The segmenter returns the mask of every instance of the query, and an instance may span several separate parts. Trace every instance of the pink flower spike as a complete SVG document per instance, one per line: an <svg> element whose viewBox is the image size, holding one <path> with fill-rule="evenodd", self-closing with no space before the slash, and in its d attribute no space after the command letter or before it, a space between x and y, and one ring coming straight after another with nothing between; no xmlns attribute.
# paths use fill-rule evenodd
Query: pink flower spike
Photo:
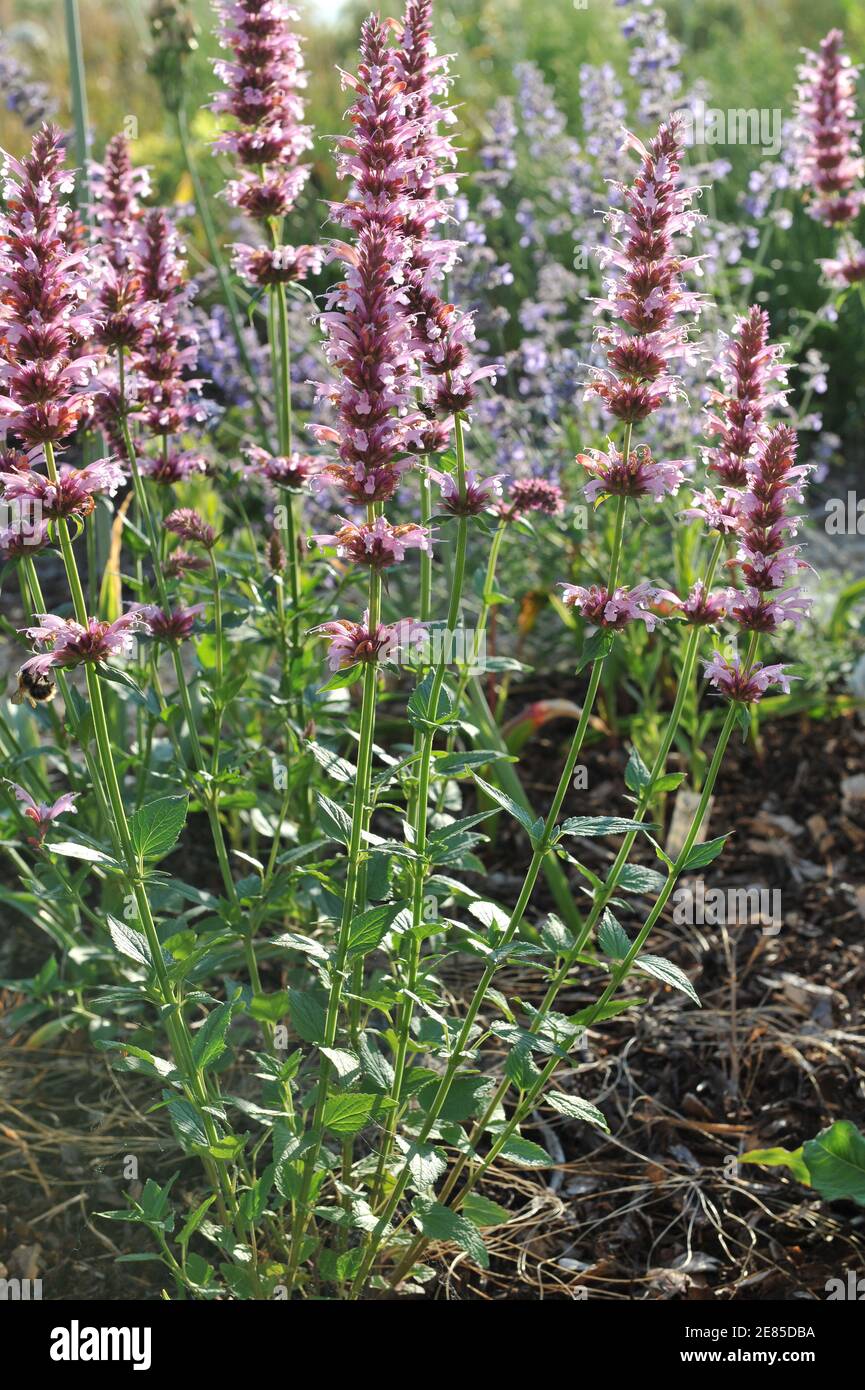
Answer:
<svg viewBox="0 0 865 1390"><path fill-rule="evenodd" d="M710 683L718 689L723 696L738 703L749 704L758 702L770 686L777 685L785 695L790 692L790 681L798 678L787 675L785 666L779 664L765 665L758 662L748 667L743 666L738 655L732 662L726 659L716 650L711 660L704 663L705 674Z"/></svg>
<svg viewBox="0 0 865 1390"><path fill-rule="evenodd" d="M85 663L103 663L111 656L128 654L131 649L133 636L144 627L144 620L140 612L131 610L110 624L90 617L86 627L72 620L67 620L51 615L36 615L37 625L24 629L27 636L39 646L46 649L25 662L21 669L35 675L44 675L53 667L73 667Z"/></svg>
<svg viewBox="0 0 865 1390"><path fill-rule="evenodd" d="M156 606L142 606L137 610L145 621L149 632L155 638L167 644L176 644L185 640L191 635L196 618L205 611L205 605L201 603L187 608L180 607L167 611Z"/></svg>
<svg viewBox="0 0 865 1390"><path fill-rule="evenodd" d="M612 441L608 441L607 452L591 449L585 454L577 454L577 462L593 476L584 489L584 494L590 503L609 495L625 496L637 498L647 496L658 502L666 495L676 495L684 477L684 468L688 460L655 461L649 448L645 444L631 451L626 462Z"/></svg>
<svg viewBox="0 0 865 1390"><path fill-rule="evenodd" d="M791 588L772 594L750 586L745 592L731 588L727 595L727 611L730 617L742 630L766 633L775 633L783 622L788 621L799 628L810 614L812 601L797 588Z"/></svg>
<svg viewBox="0 0 865 1390"><path fill-rule="evenodd" d="M832 29L821 42L819 54L806 50L804 63L800 66L796 132L799 144L798 186L805 191L810 215L829 228L847 223L856 217L862 204L863 194L855 186L865 173L865 167L860 148L861 124L856 118L856 88L859 71L842 50L844 35L840 29Z"/></svg>
<svg viewBox="0 0 865 1390"><path fill-rule="evenodd" d="M332 535L317 535L313 538L319 545L335 547L340 558L379 570L393 566L403 560L407 549L414 548L432 554L431 534L427 530L411 523L393 526L383 517L379 517L372 523L358 524L345 520L339 531Z"/></svg>
<svg viewBox="0 0 865 1390"><path fill-rule="evenodd" d="M637 620L643 621L648 632L652 632L661 619L646 606L660 599L667 592L654 589L648 583L644 582L631 589L624 587L617 588L611 596L604 586L594 585L588 588L565 583L561 585L565 605L574 608L591 624L609 630L620 631L631 622Z"/></svg>
<svg viewBox="0 0 865 1390"><path fill-rule="evenodd" d="M165 529L187 541L199 544L211 551L216 541L216 534L213 528L206 524L198 512L191 508L180 508L170 513L163 523Z"/></svg>
<svg viewBox="0 0 865 1390"><path fill-rule="evenodd" d="M477 515L487 510L495 499L502 496L502 475L494 475L483 479L472 469L467 470L465 477L465 492L463 497L460 496L458 479L455 474L445 473L429 467L426 474L439 486L441 493L440 505L443 511L453 515Z"/></svg>
<svg viewBox="0 0 865 1390"><path fill-rule="evenodd" d="M296 451L287 456L274 456L258 445L248 445L242 450L249 473L262 476L275 485L294 491L300 491L310 484L320 468L322 462L313 456L302 454Z"/></svg>
<svg viewBox="0 0 865 1390"><path fill-rule="evenodd" d="M551 516L561 515L564 510L565 500L561 489L557 483L543 478L535 477L516 480L510 485L507 504L503 504L499 510L509 521L536 511Z"/></svg>
<svg viewBox="0 0 865 1390"><path fill-rule="evenodd" d="M328 666L331 671L349 668L355 664L371 661L386 661L410 664L412 658L427 640L426 625L411 619L404 619L389 625L379 623L373 632L369 627L369 613L365 612L361 624L344 619L331 621L310 630L312 634L321 634L329 637Z"/></svg>

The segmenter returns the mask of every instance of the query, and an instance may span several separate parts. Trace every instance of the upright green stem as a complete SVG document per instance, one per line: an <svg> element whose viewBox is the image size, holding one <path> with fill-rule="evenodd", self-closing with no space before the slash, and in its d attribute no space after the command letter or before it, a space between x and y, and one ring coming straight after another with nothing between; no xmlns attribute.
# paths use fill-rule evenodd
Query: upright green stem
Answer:
<svg viewBox="0 0 865 1390"><path fill-rule="evenodd" d="M370 660L364 666L360 730L345 885L336 951L330 969L330 983L324 1030L324 1047L331 1049L336 1041L348 963L351 925L357 909L361 906L358 889L361 875L361 858L364 851L363 834L370 793L378 673L376 661ZM288 1289L292 1289L296 1278L309 1217L309 1196L322 1141L322 1127L332 1071L330 1060L321 1052L311 1144L305 1154L292 1237L291 1257L287 1277ZM381 575L374 567L370 572L369 609L369 628L374 632L380 620L381 602Z"/></svg>
<svg viewBox="0 0 865 1390"><path fill-rule="evenodd" d="M445 631L435 667L426 709L426 717L431 726L422 730L412 821L414 858L412 862L412 922L410 931L402 937L408 941L407 972L398 1007L397 1032L398 1039L390 1097L394 1102L381 1150L372 1192L373 1203L378 1197L396 1132L413 1016L413 1003L420 963L421 933L424 917L424 891L427 874L428 824L431 770L440 697L450 654L450 647L460 616L467 555L468 517L464 513L458 519L452 588ZM458 482L460 495L464 500L466 489L464 444L461 418L457 415L455 423L457 450Z"/></svg>
<svg viewBox="0 0 865 1390"><path fill-rule="evenodd" d="M92 664L87 663L85 673L101 775L110 802L121 847L126 879L135 899L138 917L148 944L154 974L165 1013L166 1027L174 1056L189 1085L191 1097L197 1104L210 1143L216 1143L218 1136L209 1110L210 1100L203 1074L194 1061L191 1040L180 1003L173 990L143 880L142 868L132 837L113 758L100 680ZM66 519L58 518L56 525L76 618L82 626L87 626L88 618L86 604ZM209 1178L225 1203L234 1204L227 1173L208 1157L204 1162ZM48 476L55 484L58 479L53 447L48 441L44 447Z"/></svg>

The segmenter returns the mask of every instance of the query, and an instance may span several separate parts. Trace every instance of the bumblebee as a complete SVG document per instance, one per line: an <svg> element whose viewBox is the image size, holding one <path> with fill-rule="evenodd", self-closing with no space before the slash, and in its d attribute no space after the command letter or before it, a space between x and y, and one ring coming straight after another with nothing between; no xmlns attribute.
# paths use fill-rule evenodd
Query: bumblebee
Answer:
<svg viewBox="0 0 865 1390"><path fill-rule="evenodd" d="M37 705L52 701L56 695L56 685L54 679L49 673L35 674L22 669L18 674L18 689L12 697L12 703L20 705L26 700L35 709Z"/></svg>

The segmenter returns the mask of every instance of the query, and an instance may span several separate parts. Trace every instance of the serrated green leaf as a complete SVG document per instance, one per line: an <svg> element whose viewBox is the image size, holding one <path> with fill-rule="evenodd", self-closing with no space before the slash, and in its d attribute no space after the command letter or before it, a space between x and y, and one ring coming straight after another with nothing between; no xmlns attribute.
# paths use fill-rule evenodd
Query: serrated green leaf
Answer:
<svg viewBox="0 0 865 1390"><path fill-rule="evenodd" d="M489 1268L489 1256L475 1224L465 1217L436 1202L417 1196L411 1206L421 1231L427 1239L455 1243L483 1268Z"/></svg>
<svg viewBox="0 0 865 1390"><path fill-rule="evenodd" d="M391 1109L395 1105L393 1101L378 1094L353 1092L346 1094L331 1095L326 1102L323 1115L323 1127L333 1133L345 1135L357 1133L386 1110Z"/></svg>
<svg viewBox="0 0 865 1390"><path fill-rule="evenodd" d="M701 1002L690 980L684 972L677 966L663 958L651 955L643 955L637 957L634 963L635 968L682 992L701 1008Z"/></svg>
<svg viewBox="0 0 865 1390"><path fill-rule="evenodd" d="M160 798L143 806L130 816L129 825L135 851L141 859L160 857L172 849L182 832L188 812L188 798L184 795L175 795Z"/></svg>
<svg viewBox="0 0 865 1390"><path fill-rule="evenodd" d="M545 1096L546 1102L557 1112L569 1117L586 1122L600 1128L606 1132L610 1132L605 1116L596 1106L580 1098L557 1091L552 1091Z"/></svg>
<svg viewBox="0 0 865 1390"><path fill-rule="evenodd" d="M546 1151L536 1143L517 1136L511 1136L500 1151L499 1157L518 1166L533 1168L546 1168L555 1166L554 1161Z"/></svg>
<svg viewBox="0 0 865 1390"><path fill-rule="evenodd" d="M802 1153L815 1189L826 1201L849 1199L865 1207L865 1137L851 1121L839 1120L804 1144Z"/></svg>
<svg viewBox="0 0 865 1390"><path fill-rule="evenodd" d="M631 943L625 931L609 908L605 908L597 934L598 944L602 952L613 960L622 960L627 956Z"/></svg>
<svg viewBox="0 0 865 1390"><path fill-rule="evenodd" d="M682 873L698 868L705 867L716 859L722 852L729 834L717 837L707 842L693 846L681 868Z"/></svg>

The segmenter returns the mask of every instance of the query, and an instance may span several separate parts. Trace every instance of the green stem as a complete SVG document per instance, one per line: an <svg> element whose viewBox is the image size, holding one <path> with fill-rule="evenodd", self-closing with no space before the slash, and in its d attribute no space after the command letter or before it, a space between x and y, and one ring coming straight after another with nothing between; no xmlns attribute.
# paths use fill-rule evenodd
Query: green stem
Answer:
<svg viewBox="0 0 865 1390"><path fill-rule="evenodd" d="M346 975L352 921L360 904L358 890L361 874L361 859L364 852L363 837L366 809L369 804L378 674L377 663L371 659L364 667L361 717L346 878L336 952L330 967L331 975L324 1031L324 1047L332 1048L336 1040ZM312 1140L305 1155L292 1238L291 1258L287 1276L288 1290L294 1287L309 1217L309 1196L322 1142L322 1127L332 1070L330 1060L321 1052L316 1101L312 1124ZM378 571L370 569L369 628L374 632L380 620L381 598L381 577Z"/></svg>

